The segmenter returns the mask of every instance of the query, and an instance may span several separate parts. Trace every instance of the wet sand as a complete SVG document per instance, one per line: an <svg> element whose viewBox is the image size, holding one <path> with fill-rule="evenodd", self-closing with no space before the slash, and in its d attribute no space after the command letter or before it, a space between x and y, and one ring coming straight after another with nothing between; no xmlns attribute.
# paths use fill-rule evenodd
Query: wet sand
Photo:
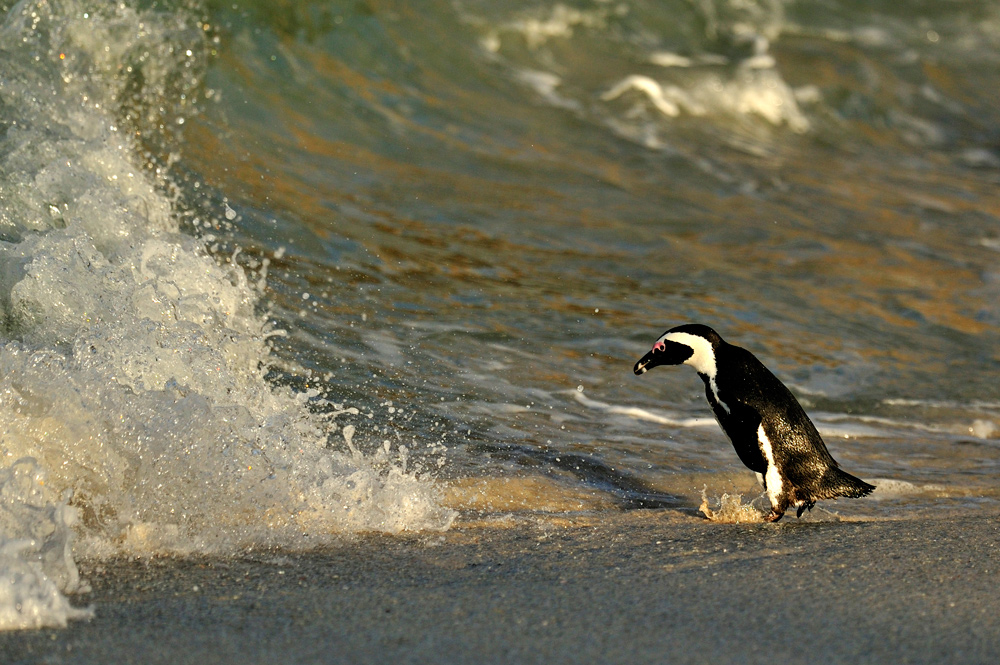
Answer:
<svg viewBox="0 0 1000 665"><path fill-rule="evenodd" d="M1000 663L1000 515L981 514L888 521L783 521L777 524L716 524L671 510L637 510L567 518L522 517L501 524L464 521L447 533L359 537L309 553L254 553L235 558L207 557L83 563L80 568L94 589L74 602L95 604L96 618L59 629L0 634L0 662L7 663L531 663Z"/></svg>

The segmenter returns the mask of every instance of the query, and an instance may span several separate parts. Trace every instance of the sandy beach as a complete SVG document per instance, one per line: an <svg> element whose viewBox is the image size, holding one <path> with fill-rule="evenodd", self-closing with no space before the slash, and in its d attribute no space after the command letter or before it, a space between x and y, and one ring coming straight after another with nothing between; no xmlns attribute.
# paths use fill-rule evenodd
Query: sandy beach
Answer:
<svg viewBox="0 0 1000 665"><path fill-rule="evenodd" d="M721 525L671 511L636 510L565 519L519 518L500 524L461 522L448 533L362 537L309 553L266 552L227 558L208 557L81 563L94 591L73 601L94 604L97 617L65 628L0 634L0 660L10 665L25 663L538 663L995 663L1000 661L1000 537L1000 520L994 514L895 521L783 521L775 525Z"/></svg>

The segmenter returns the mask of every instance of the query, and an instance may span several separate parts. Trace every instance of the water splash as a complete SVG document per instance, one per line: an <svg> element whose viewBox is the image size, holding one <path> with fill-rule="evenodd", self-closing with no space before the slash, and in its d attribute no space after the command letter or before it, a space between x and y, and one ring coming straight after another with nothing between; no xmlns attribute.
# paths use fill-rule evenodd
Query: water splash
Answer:
<svg viewBox="0 0 1000 665"><path fill-rule="evenodd" d="M32 458L23 458L4 469L0 469L0 629L36 628L46 626L65 626L69 619L89 618L93 614L92 610L73 608L61 591L72 592L85 591L88 587L80 578L72 555L73 527L77 520L76 510L65 503L67 496L59 497L46 482L45 473Z"/></svg>
<svg viewBox="0 0 1000 665"><path fill-rule="evenodd" d="M198 94L208 31L190 11L141 10L117 4L92 12L81 3L23 2L12 10L0 29L0 63L7 74L0 90L0 278L0 465L0 492L7 500L0 538L0 574L11 581L10 593L0 599L0 628L62 624L87 612L70 608L61 594L81 590L72 552L91 554L220 551L271 544L304 545L345 530L445 529L455 513L439 505L435 486L404 467L345 450L333 435L345 410L332 408L315 390L304 394L267 382L272 329L257 311L258 289L234 263L211 255L197 239L181 234L163 161L149 154L151 144L171 148L168 129L150 138L159 125L176 126Z"/></svg>
<svg viewBox="0 0 1000 665"><path fill-rule="evenodd" d="M718 498L716 507L711 507L706 485L702 490L702 502L698 510L710 521L722 523L763 523L765 514L756 508L751 501L744 504L744 497L738 493L734 495L724 493Z"/></svg>

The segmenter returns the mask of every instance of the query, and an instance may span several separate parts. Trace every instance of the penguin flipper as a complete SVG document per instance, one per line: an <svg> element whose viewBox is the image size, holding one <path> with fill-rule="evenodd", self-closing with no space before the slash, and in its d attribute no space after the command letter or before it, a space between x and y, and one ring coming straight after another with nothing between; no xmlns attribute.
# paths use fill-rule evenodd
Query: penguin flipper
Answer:
<svg viewBox="0 0 1000 665"><path fill-rule="evenodd" d="M742 463L748 468L756 473L763 474L767 472L767 462L761 450L757 434L757 430L761 423L761 417L757 410L739 401L733 400L728 413L717 410L716 415Z"/></svg>

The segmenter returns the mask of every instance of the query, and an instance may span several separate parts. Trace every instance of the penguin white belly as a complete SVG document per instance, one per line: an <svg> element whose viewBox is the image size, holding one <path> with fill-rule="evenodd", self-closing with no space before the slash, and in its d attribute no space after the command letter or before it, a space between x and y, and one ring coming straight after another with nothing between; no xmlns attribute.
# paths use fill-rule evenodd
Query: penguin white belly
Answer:
<svg viewBox="0 0 1000 665"><path fill-rule="evenodd" d="M778 498L784 493L783 480L776 465L772 446L761 424L758 428L757 433L758 442L762 453L767 463L767 467L764 476L764 482L766 490L772 506L778 505Z"/></svg>

